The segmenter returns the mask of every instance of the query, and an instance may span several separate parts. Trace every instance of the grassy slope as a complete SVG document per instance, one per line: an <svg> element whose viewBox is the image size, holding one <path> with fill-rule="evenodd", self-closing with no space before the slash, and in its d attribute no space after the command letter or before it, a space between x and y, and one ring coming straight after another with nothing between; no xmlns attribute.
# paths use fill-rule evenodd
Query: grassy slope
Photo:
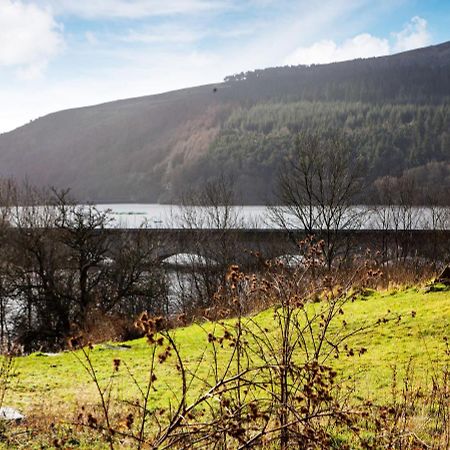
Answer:
<svg viewBox="0 0 450 450"><path fill-rule="evenodd" d="M399 324L391 322L353 339L352 344L356 347L366 347L369 351L362 356L356 356L351 359L341 359L334 363L346 374L355 376L357 392L361 395L379 400L389 393L392 376L392 369L395 365L402 373L411 357L418 376L425 377L439 363L444 352L443 337L450 333L450 291L426 293L422 290L410 289L405 291L375 293L348 305L345 309L345 320L352 326L366 322L374 321L389 310L403 316ZM16 372L4 403L29 413L33 410L69 417L77 412L80 406L95 400L94 390L84 370L73 354L68 352L55 356L46 356L38 354L18 358L16 362ZM92 351L92 359L102 381L107 380L111 372L113 358L119 358L129 366L139 380L144 382L150 353L146 340L140 339L127 343L132 347L128 350L118 350L99 345ZM205 360L201 360L203 351L207 345L206 331L211 331L215 324L209 323L202 326L194 325L176 330L176 339L180 344L183 357L194 367L198 361L202 361L199 370L199 375L206 375L211 367L207 354ZM172 357L172 362L158 367L157 392L152 392L152 405L163 406L172 394L168 386L178 386L179 382ZM132 398L137 392L122 366L116 378L117 394L122 399ZM272 323L272 311L265 311L256 317L261 325L270 327ZM224 359L229 350L224 349ZM417 312L415 318L411 311ZM194 386L194 392L199 388Z"/></svg>

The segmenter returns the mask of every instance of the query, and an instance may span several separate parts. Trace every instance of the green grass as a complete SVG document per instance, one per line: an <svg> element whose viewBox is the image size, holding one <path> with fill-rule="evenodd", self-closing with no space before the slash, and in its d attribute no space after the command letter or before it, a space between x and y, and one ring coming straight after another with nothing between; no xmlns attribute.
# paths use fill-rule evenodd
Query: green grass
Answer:
<svg viewBox="0 0 450 450"><path fill-rule="evenodd" d="M418 289L409 289L408 291L376 293L364 300L360 300L347 308L347 312L354 323L360 323L366 320L372 320L381 314L390 311L401 316L400 322L392 321L366 333L359 335L351 340L354 346L366 347L368 351L365 355L352 359L361 374L358 378L358 391L365 397L370 396L374 399L382 400L390 392L394 367L398 372L398 376L402 377L409 362L411 361L415 374L423 380L427 379L432 372L442 366L445 349L444 337L450 335L450 291L425 293ZM347 363L340 367L347 373L352 373L355 369L354 365Z"/></svg>
<svg viewBox="0 0 450 450"><path fill-rule="evenodd" d="M344 318L351 327L374 322L381 316L390 311L401 316L401 320L387 323L352 338L350 344L356 348L365 347L368 351L364 355L330 360L340 371L343 378L351 377L356 389L356 395L373 399L380 402L388 396L391 388L393 368L397 367L400 377L411 359L417 378L422 382L441 364L445 347L443 338L450 335L450 290L427 292L422 289L409 289L404 291L370 292L356 301L346 305ZM49 356L39 353L17 358L15 364L15 372L3 404L17 408L28 415L40 412L51 417L75 417L82 405L97 402L94 386L80 363L71 352L64 352L55 356ZM145 338L127 342L130 348L125 350L107 348L103 345L96 345L90 356L103 384L109 379L113 366L113 359L120 358L122 362L119 372L115 375L116 396L123 400L136 398L137 390L127 373L123 364L127 365L141 383L145 384L149 364L150 350ZM207 377L211 369L211 355L208 349L207 335L216 325L211 322L200 325L196 324L175 330L175 337L185 361L192 368L199 364L198 372L200 377ZM180 383L173 355L167 364L157 364L157 374L156 391L151 393L151 404L155 407L166 407L168 399L172 398ZM267 310L254 317L260 326L273 329L273 310ZM201 388L201 383L194 383L190 395L195 396ZM231 350L226 347L220 354L223 362Z"/></svg>

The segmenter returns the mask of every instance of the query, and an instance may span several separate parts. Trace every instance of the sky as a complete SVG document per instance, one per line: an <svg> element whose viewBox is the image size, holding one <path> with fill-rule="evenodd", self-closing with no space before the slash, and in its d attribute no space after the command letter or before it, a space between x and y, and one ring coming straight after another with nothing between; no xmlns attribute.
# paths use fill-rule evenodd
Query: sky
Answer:
<svg viewBox="0 0 450 450"><path fill-rule="evenodd" d="M148 95L191 86L220 82L227 75L260 68L287 65L322 63L384 55L444 42L450 40L450 0L125 0L0 0L0 132L8 131L46 114L59 110L101 103L118 99Z"/></svg>

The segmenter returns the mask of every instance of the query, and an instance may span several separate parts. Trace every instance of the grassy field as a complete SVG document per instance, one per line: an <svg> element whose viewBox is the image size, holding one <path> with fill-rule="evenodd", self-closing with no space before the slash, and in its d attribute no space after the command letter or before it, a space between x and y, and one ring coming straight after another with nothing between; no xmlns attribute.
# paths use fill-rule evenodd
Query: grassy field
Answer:
<svg viewBox="0 0 450 450"><path fill-rule="evenodd" d="M351 327L373 323L381 316L389 312L398 319L369 330L352 338L349 344L357 348L363 347L368 350L365 354L331 361L338 370L339 378L353 384L356 398L370 399L380 403L389 398L391 391L393 371L397 371L400 380L409 363L413 367L417 383L429 383L432 373L445 363L445 336L450 337L450 290L428 291L422 288L411 288L406 290L377 292L370 291L345 307L345 319ZM15 359L14 371L3 404L18 409L29 417L44 417L50 422L73 421L83 406L98 402L95 386L73 352L64 352L56 355L37 353ZM96 345L90 354L101 384L107 383L112 373L114 377L114 396L122 401L133 400L137 395L137 385L131 380L130 372L143 387L147 380L150 355L150 347L144 338L128 342L123 346L114 343ZM175 330L174 335L182 356L190 368L197 368L198 378L207 378L211 368L211 362L207 336L218 325L207 322ZM166 407L169 400L173 398L180 384L178 373L175 367L175 359L172 355L167 364L157 365L157 375L156 390L151 393L150 402L152 408ZM268 329L273 329L273 310L269 309L253 317L259 325ZM194 398L203 387L201 383L194 382L190 393ZM231 350L227 347L220 351L220 356L225 362ZM114 359L121 359L120 370L116 372L112 369Z"/></svg>

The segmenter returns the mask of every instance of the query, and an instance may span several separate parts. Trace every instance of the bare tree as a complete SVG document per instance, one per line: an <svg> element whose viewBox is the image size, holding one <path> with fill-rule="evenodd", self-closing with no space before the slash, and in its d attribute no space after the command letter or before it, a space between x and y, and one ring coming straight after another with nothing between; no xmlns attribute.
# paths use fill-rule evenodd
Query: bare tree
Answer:
<svg viewBox="0 0 450 450"><path fill-rule="evenodd" d="M5 351L10 350L11 332L8 320L12 308L11 299L13 287L8 276L9 268L10 239L11 233L11 224L13 213L14 200L16 196L17 190L16 185L12 179L0 180L0 251L2 256L0 260L0 350Z"/></svg>
<svg viewBox="0 0 450 450"><path fill-rule="evenodd" d="M57 214L54 225L58 233L58 237L60 241L68 251L68 263L73 272L73 291L67 293L71 298L72 304L78 306L77 321L80 325L85 323L89 309L95 301L95 291L105 277L104 262L107 258L110 250L110 237L107 231L108 226L112 225L112 219L108 216L109 211L101 211L92 205L80 205L68 199L68 191L54 192L54 206Z"/></svg>
<svg viewBox="0 0 450 450"><path fill-rule="evenodd" d="M340 231L360 227L362 211L352 205L356 196L360 192L361 186L359 167L349 141L340 135L322 137L317 134L299 134L292 152L281 171L279 179L278 199L281 205L271 208L273 221L288 231L304 230L307 235L316 235L324 240L323 255L329 270L338 255L342 255L346 250L340 235Z"/></svg>
<svg viewBox="0 0 450 450"><path fill-rule="evenodd" d="M147 311L152 314L168 315L169 311L166 276L159 262L156 258L156 250L160 243L147 233L145 227L138 230L120 231L120 238L116 238L110 253L111 259L106 261L106 273L102 288L98 293L98 303L102 314L112 314L133 319L143 311Z"/></svg>
<svg viewBox="0 0 450 450"><path fill-rule="evenodd" d="M184 296L184 308L191 309L202 309L210 306L214 295L220 285L224 283L227 270L230 265L236 261L238 246L232 231L242 225L242 219L239 207L234 206L235 196L232 179L222 176L215 180L208 182L200 189L187 192L182 200L182 205L177 215L174 219L183 229L192 231L192 238L189 244L188 260L183 270L176 272L181 295ZM214 238L206 240L195 237L195 230L209 229Z"/></svg>
<svg viewBox="0 0 450 450"><path fill-rule="evenodd" d="M15 205L12 218L15 228L11 232L8 256L8 280L10 287L10 297L14 305L13 320L16 338L28 350L35 349L41 346L59 346L64 342L66 334L70 327L70 302L65 293L66 275L63 270L65 258L63 249L56 238L54 227L56 215L55 209L48 204L49 192L38 190L28 185L25 185L16 191Z"/></svg>
<svg viewBox="0 0 450 450"><path fill-rule="evenodd" d="M387 176L376 181L375 185L377 192L377 204L372 211L376 226L380 229L382 234L381 251L383 259L386 263L389 259L400 260L404 260L411 254L412 248L412 230L420 227L423 219L421 211L416 205L420 198L417 182L414 178L403 176L399 178Z"/></svg>
<svg viewBox="0 0 450 450"><path fill-rule="evenodd" d="M428 212L424 225L424 227L433 231L430 245L431 255L435 263L440 260L443 261L448 260L450 253L450 243L441 232L450 229L450 208L448 205L448 200L450 197L450 186L436 187L432 187L428 186L425 190L424 195L425 205L427 206Z"/></svg>
<svg viewBox="0 0 450 450"><path fill-rule="evenodd" d="M23 345L25 352L41 348L58 349L66 345L67 337L77 329L89 333L95 329L94 339L118 337L131 328L137 315L144 309L157 313L163 313L166 307L165 279L155 261L155 242L144 230L132 231L109 229L112 224L108 211L102 211L92 205L80 205L69 199L68 191L36 190L29 185L17 190L11 217L14 226L9 231L4 250L0 276L1 301L0 306L1 330L4 336L12 333L6 329L9 324L13 325L12 335L17 342ZM104 324L103 330L106 334L102 336L97 323ZM116 325L108 330L108 323Z"/></svg>

